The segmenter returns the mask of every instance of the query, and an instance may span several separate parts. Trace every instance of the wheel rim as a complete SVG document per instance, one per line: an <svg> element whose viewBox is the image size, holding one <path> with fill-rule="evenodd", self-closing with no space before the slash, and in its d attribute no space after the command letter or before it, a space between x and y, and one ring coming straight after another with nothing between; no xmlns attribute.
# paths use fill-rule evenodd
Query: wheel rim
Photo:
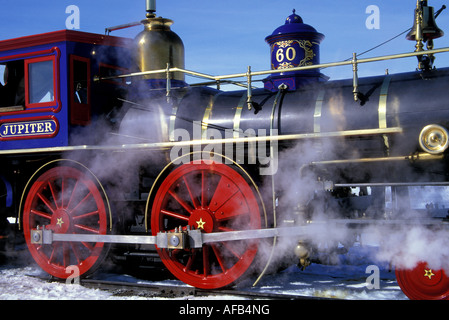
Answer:
<svg viewBox="0 0 449 320"><path fill-rule="evenodd" d="M182 165L174 170L165 178L156 194L152 210L151 227L154 235L161 231L169 231L180 226L184 229L188 226L201 229L205 232L220 232L261 228L260 208L256 197L250 185L239 173L227 165L208 161L203 161L197 164L191 163ZM159 254L168 270L183 282L199 288L211 289L224 287L233 284L248 271L257 253L258 240L250 241L230 241L204 245L201 249L172 250L158 249Z"/></svg>
<svg viewBox="0 0 449 320"><path fill-rule="evenodd" d="M41 268L51 275L59 278L66 279L72 274L73 266L77 267L79 276L92 272L101 262L107 251L103 243L73 242L55 242L50 245L31 244L30 232L38 226L50 229L55 233L86 234L106 234L108 222L106 209L103 194L93 179L82 171L76 168L67 166L58 166L50 169L43 173L31 186L24 205L23 218L23 226L25 239L31 254L34 259Z"/></svg>
<svg viewBox="0 0 449 320"><path fill-rule="evenodd" d="M443 270L435 270L428 267L427 263L421 261L415 268L406 270L396 270L396 275L397 281L402 290L410 299L419 300L445 300L449 299L449 279Z"/></svg>

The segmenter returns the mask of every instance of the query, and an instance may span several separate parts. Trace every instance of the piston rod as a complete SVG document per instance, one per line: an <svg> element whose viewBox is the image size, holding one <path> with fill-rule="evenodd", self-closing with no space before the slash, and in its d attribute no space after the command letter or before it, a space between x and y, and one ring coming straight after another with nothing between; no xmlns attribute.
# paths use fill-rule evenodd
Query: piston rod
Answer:
<svg viewBox="0 0 449 320"><path fill-rule="evenodd" d="M176 249L197 248L201 248L205 243L229 241L258 239L261 238L271 238L277 236L289 236L306 234L310 229L306 226L298 226L296 227L273 228L211 233L203 233L200 229L192 230L176 230L173 232L159 232L156 236L136 235L108 235L86 234L68 234L56 233L52 230L43 228L35 229L31 231L32 244L51 244L54 242L92 242L138 244L151 244L156 245L160 248Z"/></svg>
<svg viewBox="0 0 449 320"><path fill-rule="evenodd" d="M393 227L397 226L410 225L416 223L430 227L435 226L442 227L440 226L449 227L449 222L439 219L419 219L419 221L409 220L384 220L362 219L336 219L327 221L316 221L302 225L291 227L283 227L223 232L204 233L199 229L176 229L172 232L159 232L156 236L138 235L107 235L85 234L68 234L56 233L49 229L41 228L31 230L31 239L33 244L47 245L56 242L94 242L109 243L142 244L156 245L160 248L171 249L192 249L201 248L204 244L218 242L249 240L278 237L299 237L304 240L311 237L319 232L323 232L328 228L337 228L358 227L363 228L369 225L388 226Z"/></svg>

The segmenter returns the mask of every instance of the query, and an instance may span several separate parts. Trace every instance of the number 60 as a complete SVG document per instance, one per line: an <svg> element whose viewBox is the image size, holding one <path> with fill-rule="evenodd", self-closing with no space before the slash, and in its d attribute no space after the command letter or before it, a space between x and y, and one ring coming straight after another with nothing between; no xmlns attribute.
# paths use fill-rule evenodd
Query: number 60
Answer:
<svg viewBox="0 0 449 320"><path fill-rule="evenodd" d="M295 59L296 55L296 50L292 47L288 47L285 52L285 56L284 54L284 50L283 48L279 48L276 53L276 59L278 62L282 62L285 58L289 61L293 61Z"/></svg>

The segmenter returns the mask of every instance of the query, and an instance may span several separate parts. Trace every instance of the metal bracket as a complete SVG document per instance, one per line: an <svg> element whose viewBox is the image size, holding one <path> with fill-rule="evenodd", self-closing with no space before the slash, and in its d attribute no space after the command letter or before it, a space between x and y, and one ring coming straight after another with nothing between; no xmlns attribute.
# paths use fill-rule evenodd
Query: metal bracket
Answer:
<svg viewBox="0 0 449 320"><path fill-rule="evenodd" d="M162 232L157 234L156 240L158 248L175 249L200 248L202 247L201 230L184 230L175 228L175 232Z"/></svg>

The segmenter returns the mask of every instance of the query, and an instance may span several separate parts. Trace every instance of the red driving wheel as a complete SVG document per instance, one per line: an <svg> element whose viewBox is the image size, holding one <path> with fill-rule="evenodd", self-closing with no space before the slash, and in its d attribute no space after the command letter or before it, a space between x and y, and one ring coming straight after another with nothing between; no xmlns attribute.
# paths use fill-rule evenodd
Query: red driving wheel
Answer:
<svg viewBox="0 0 449 320"><path fill-rule="evenodd" d="M252 187L243 176L230 166L223 164L205 160L198 163L190 163L182 165L173 170L163 181L155 196L152 209L151 226L153 236L162 231L171 231L180 226L184 229L189 226L207 233L254 229L261 228L261 214L259 202ZM203 245L202 249L181 249L177 250L157 249L163 262L172 274L182 281L198 288L211 289L220 288L233 284L249 270L258 250L258 240L236 241L217 242Z"/></svg>
<svg viewBox="0 0 449 320"><path fill-rule="evenodd" d="M421 261L415 268L406 270L396 270L396 275L397 281L402 290L410 299L417 300L449 300L449 276L448 278L443 270L435 270L428 267L427 263Z"/></svg>
<svg viewBox="0 0 449 320"><path fill-rule="evenodd" d="M24 204L23 217L23 227L25 239L31 254L34 259L41 268L51 275L59 278L66 279L72 274L73 266L77 267L80 275L92 272L101 262L107 251L103 243L73 242L55 242L51 244L31 244L30 232L38 226L50 229L55 233L86 234L106 234L108 225L107 212L103 195L93 177L79 169L69 166L58 166L47 170L36 179L30 188Z"/></svg>

